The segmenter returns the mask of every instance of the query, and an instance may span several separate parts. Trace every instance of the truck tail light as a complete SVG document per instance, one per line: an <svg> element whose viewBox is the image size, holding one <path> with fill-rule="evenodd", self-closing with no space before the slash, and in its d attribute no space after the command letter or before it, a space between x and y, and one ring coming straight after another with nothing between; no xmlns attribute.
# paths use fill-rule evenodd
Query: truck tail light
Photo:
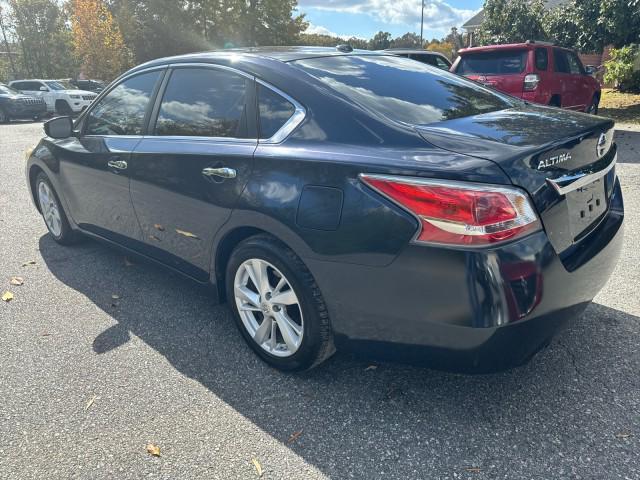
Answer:
<svg viewBox="0 0 640 480"><path fill-rule="evenodd" d="M540 81L540 78L538 74L527 74L524 79L524 90L527 91L532 91L536 89Z"/></svg>
<svg viewBox="0 0 640 480"><path fill-rule="evenodd" d="M485 246L521 237L541 228L540 223L527 195L517 188L460 182L431 180L411 177L365 174L361 174L360 178L364 183L416 216L420 223L420 229L415 238L415 242L462 246Z"/></svg>

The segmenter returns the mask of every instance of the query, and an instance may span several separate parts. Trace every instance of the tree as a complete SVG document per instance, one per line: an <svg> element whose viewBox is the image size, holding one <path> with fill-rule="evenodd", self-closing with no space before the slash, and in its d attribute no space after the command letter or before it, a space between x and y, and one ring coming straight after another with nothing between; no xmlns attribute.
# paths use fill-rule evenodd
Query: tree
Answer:
<svg viewBox="0 0 640 480"><path fill-rule="evenodd" d="M447 41L441 41L434 39L426 45L425 48L427 50L433 51L441 53L447 57L447 58L452 59L454 55L457 50L455 46L451 43Z"/></svg>
<svg viewBox="0 0 640 480"><path fill-rule="evenodd" d="M391 44L391 35L389 32L385 32L379 31L374 36L369 42L369 48L372 50L381 50L389 48Z"/></svg>
<svg viewBox="0 0 640 480"><path fill-rule="evenodd" d="M76 72L78 67L72 52L72 33L68 27L67 16L56 0L10 0L9 5L11 9L10 16L11 26L20 46L25 73L27 76L51 78L58 78L72 75Z"/></svg>
<svg viewBox="0 0 640 480"><path fill-rule="evenodd" d="M110 80L116 77L130 66L132 62L131 53L125 45L122 35L110 12L102 0L73 0L72 7L72 18L73 44L76 56L81 63L83 73L90 77L105 80Z"/></svg>
<svg viewBox="0 0 640 480"><path fill-rule="evenodd" d="M486 0L484 7L484 19L480 27L479 40L481 44L508 43L516 43L528 40L545 40L547 36L544 26L545 14L545 8L542 0Z"/></svg>
<svg viewBox="0 0 640 480"><path fill-rule="evenodd" d="M391 40L390 44L390 48L422 48L420 36L415 33L408 32L401 36Z"/></svg>

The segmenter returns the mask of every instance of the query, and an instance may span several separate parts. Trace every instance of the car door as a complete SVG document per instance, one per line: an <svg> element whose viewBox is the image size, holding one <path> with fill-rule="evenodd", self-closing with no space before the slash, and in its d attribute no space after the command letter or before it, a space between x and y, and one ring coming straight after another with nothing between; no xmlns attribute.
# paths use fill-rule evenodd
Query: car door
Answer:
<svg viewBox="0 0 640 480"><path fill-rule="evenodd" d="M249 176L257 143L255 104L255 87L253 78L235 70L215 65L175 66L166 77L162 91L157 100L149 132L136 147L131 164L131 196L149 254L169 265L199 280L208 280L214 235L228 218Z"/></svg>
<svg viewBox="0 0 640 480"><path fill-rule="evenodd" d="M583 111L585 110L592 100L591 95L591 89L589 85L589 79L579 58L574 52L566 52L566 54L572 78L572 86L574 89L574 99L576 108Z"/></svg>
<svg viewBox="0 0 640 480"><path fill-rule="evenodd" d="M120 82L96 103L81 120L79 134L57 144L60 161L60 178L73 220L82 229L131 248L138 248L141 244L141 233L129 194L129 177L128 170L131 152L141 139L153 104L152 100L164 73L163 68L132 75Z"/></svg>
<svg viewBox="0 0 640 480"><path fill-rule="evenodd" d="M572 74L567 52L564 50L555 48L553 49L554 59L554 68L557 80L560 86L561 106L565 108L575 109L578 102L576 96L576 87L575 78Z"/></svg>

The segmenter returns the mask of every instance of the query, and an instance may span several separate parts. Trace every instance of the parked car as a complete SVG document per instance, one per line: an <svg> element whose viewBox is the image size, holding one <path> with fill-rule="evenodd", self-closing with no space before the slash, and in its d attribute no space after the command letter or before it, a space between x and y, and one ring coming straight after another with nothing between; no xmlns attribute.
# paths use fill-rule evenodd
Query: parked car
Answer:
<svg viewBox="0 0 640 480"><path fill-rule="evenodd" d="M4 84L0 84L0 123L4 123L14 119L32 119L36 120L42 117L46 112L46 105L42 99L21 94L20 92Z"/></svg>
<svg viewBox="0 0 640 480"><path fill-rule="evenodd" d="M78 88L83 90L90 91L98 93L105 89L105 83L97 80L82 79L78 79L71 82Z"/></svg>
<svg viewBox="0 0 640 480"><path fill-rule="evenodd" d="M422 49L414 49L392 48L383 51L391 54L408 58L422 62L448 71L452 65L450 60L444 55L438 52L430 51Z"/></svg>
<svg viewBox="0 0 640 480"><path fill-rule="evenodd" d="M547 43L529 41L525 43L467 48L459 51L459 55L451 68L451 71L501 91L531 102L565 108L597 114L601 95L601 86L593 76L593 69L585 69L576 52Z"/></svg>
<svg viewBox="0 0 640 480"><path fill-rule="evenodd" d="M75 113L79 113L85 110L97 96L95 93L83 90L77 90L69 89L56 80L43 80L31 79L13 81L9 83L11 87L25 94L42 98L46 104L48 112L63 115L70 115Z"/></svg>
<svg viewBox="0 0 640 480"><path fill-rule="evenodd" d="M453 74L408 59L382 53L305 47L280 47L191 54L150 61L122 75L74 122L66 116L45 123L45 136L27 158L27 180L33 198L55 242L71 245L81 233L151 259L212 288L220 300L228 300L239 328L250 347L267 363L283 370L307 369L327 359L336 347L369 348L382 355L398 352L445 369L487 371L522 363L532 356L565 322L581 313L610 277L622 246L623 197L615 171L616 153L611 119L528 104Z"/></svg>

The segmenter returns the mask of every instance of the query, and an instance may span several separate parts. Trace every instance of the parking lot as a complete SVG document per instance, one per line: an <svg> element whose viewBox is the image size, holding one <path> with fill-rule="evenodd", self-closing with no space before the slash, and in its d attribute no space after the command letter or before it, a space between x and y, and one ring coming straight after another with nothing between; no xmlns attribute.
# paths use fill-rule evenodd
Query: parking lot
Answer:
<svg viewBox="0 0 640 480"><path fill-rule="evenodd" d="M619 167L627 211L624 250L614 276L587 311L527 365L503 373L478 376L455 375L412 366L381 363L340 353L312 372L285 375L266 366L246 347L225 305L215 306L207 291L175 275L91 241L72 248L56 245L29 199L24 176L24 151L41 137L41 123L0 124L0 291L12 291L14 298L0 306L0 479L72 478L101 479L147 477L173 479L220 478L309 479L317 478L400 479L640 479L640 293L640 131L624 128L618 131ZM147 453L148 443L160 447L160 457ZM23 277L24 285L9 285L13 276Z"/></svg>

